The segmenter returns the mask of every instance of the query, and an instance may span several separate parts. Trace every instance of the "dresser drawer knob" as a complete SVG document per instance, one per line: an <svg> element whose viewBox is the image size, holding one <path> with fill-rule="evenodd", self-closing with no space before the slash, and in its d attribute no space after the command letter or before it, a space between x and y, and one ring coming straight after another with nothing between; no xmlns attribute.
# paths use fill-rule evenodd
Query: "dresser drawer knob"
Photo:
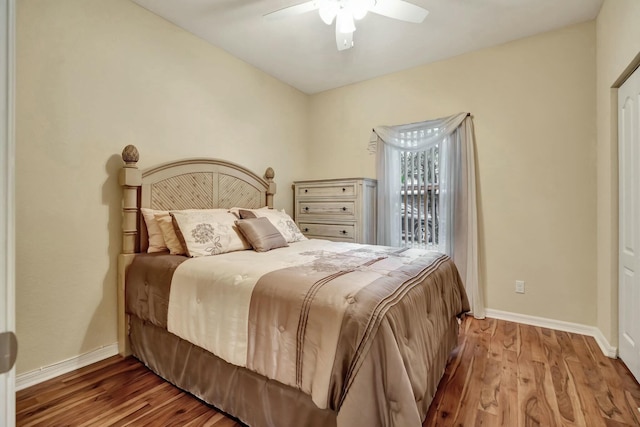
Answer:
<svg viewBox="0 0 640 427"><path fill-rule="evenodd" d="M348 209L346 207L342 207L342 211L346 211Z"/></svg>
<svg viewBox="0 0 640 427"><path fill-rule="evenodd" d="M307 213L309 211L309 207L305 207L304 209Z"/></svg>
<svg viewBox="0 0 640 427"><path fill-rule="evenodd" d="M348 234L347 233L347 231L345 230L341 230L340 233L344 235Z"/></svg>
<svg viewBox="0 0 640 427"><path fill-rule="evenodd" d="M304 192L307 193L308 191L308 189L305 189Z"/></svg>
<svg viewBox="0 0 640 427"><path fill-rule="evenodd" d="M346 188L342 188L342 191L345 192L346 192Z"/></svg>
<svg viewBox="0 0 640 427"><path fill-rule="evenodd" d="M308 228L303 228L305 229L302 231L307 232L310 230Z"/></svg>

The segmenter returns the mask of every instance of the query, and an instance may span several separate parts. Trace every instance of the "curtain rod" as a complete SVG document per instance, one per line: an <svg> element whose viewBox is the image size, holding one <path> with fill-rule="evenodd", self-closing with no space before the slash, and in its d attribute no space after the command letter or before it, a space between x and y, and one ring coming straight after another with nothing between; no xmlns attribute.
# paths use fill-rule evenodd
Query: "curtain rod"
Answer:
<svg viewBox="0 0 640 427"><path fill-rule="evenodd" d="M470 117L471 115L471 114L469 111L466 115L466 117ZM375 130L376 129L372 128L372 132L375 132Z"/></svg>

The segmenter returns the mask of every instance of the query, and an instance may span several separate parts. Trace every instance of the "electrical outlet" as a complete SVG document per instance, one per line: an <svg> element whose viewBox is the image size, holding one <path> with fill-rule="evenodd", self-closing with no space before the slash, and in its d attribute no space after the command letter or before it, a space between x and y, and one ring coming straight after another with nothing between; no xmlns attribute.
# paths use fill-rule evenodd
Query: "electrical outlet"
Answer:
<svg viewBox="0 0 640 427"><path fill-rule="evenodd" d="M524 294L525 292L525 282L520 280L516 280L515 285L515 292Z"/></svg>

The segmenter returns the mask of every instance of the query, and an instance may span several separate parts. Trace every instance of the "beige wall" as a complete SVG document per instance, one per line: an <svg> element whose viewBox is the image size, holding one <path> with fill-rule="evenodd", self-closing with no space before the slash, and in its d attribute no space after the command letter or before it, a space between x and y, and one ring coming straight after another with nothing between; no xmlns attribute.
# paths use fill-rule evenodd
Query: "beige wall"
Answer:
<svg viewBox="0 0 640 427"><path fill-rule="evenodd" d="M307 121L308 97L126 0L22 0L17 3L17 278L17 331L20 341L18 373L33 370L116 342L116 259L120 243L120 190L117 183L120 151L127 143L139 146L142 167L183 157L206 156L223 158L243 164L261 174L268 165L274 167L279 188L275 206L290 208L292 204L291 182L304 176L305 146L299 143L308 136Z"/></svg>
<svg viewBox="0 0 640 427"><path fill-rule="evenodd" d="M279 187L275 206L291 208L290 182L299 179L360 176L375 177L374 157L366 152L370 129L375 125L407 123L469 110L474 116L478 154L482 285L490 308L599 326L613 342L617 323L616 247L617 203L614 192L617 169L608 89L638 51L640 9L636 0L607 0L597 23L598 47L598 99L596 103L596 24L586 23L308 97L125 0L22 0L18 2L17 91L17 323L21 346L17 372L26 372L116 342L115 264L120 242L119 189L116 178L122 146L132 143L140 147L142 167L181 157L203 156L218 157L241 163L258 172L273 165ZM515 279L527 281L527 294L514 294ZM596 104L598 109L597 178L596 184Z"/></svg>
<svg viewBox="0 0 640 427"><path fill-rule="evenodd" d="M597 20L597 202L597 225L598 259L597 281L598 287L598 308L597 325L611 343L617 346L618 338L618 180L617 123L617 91L612 88L619 79L626 76L625 69L634 62L634 58L640 53L640 2L636 0L605 0Z"/></svg>
<svg viewBox="0 0 640 427"><path fill-rule="evenodd" d="M591 325L596 325L596 231L595 23L589 22L472 53L312 96L310 109L311 135L308 154L311 166L304 178L320 178L358 176L375 177L374 156L367 154L367 143L372 126L408 123L468 111L473 114L477 140L481 269L481 282L485 290L487 307L495 309ZM513 293L516 279L526 280L527 292L523 296Z"/></svg>

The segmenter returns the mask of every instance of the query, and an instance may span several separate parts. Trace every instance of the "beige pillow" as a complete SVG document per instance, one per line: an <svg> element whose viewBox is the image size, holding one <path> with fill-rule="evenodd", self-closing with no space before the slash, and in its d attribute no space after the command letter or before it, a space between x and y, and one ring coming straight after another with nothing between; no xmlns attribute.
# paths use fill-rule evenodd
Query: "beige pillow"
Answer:
<svg viewBox="0 0 640 427"><path fill-rule="evenodd" d="M147 252L150 253L166 251L168 249L164 239L162 231L155 217L155 213L169 215L168 211L163 211L146 208L141 208L142 215L146 224L148 237L148 247Z"/></svg>
<svg viewBox="0 0 640 427"><path fill-rule="evenodd" d="M240 231L252 246L255 251L260 252L265 252L275 248L286 247L288 245L285 239L275 226L265 217L260 218L242 219L235 221L235 223Z"/></svg>
<svg viewBox="0 0 640 427"><path fill-rule="evenodd" d="M157 222L162 232L165 243L171 254L176 255L184 255L187 253L176 233L172 220L172 218L168 211L165 213L157 213L154 215Z"/></svg>
<svg viewBox="0 0 640 427"><path fill-rule="evenodd" d="M229 212L204 211L176 211L171 213L177 224L184 240L186 252L190 257L196 257L221 254L223 253L241 250L251 249L251 246L238 231L235 224L236 216Z"/></svg>
<svg viewBox="0 0 640 427"><path fill-rule="evenodd" d="M245 210L240 210L240 214L243 219L250 217L250 215L254 215L259 218L264 217L268 219L278 230L283 236L288 243L290 243L304 240L308 240L300 231L296 224L293 220L284 210L280 211L272 209L249 209Z"/></svg>

